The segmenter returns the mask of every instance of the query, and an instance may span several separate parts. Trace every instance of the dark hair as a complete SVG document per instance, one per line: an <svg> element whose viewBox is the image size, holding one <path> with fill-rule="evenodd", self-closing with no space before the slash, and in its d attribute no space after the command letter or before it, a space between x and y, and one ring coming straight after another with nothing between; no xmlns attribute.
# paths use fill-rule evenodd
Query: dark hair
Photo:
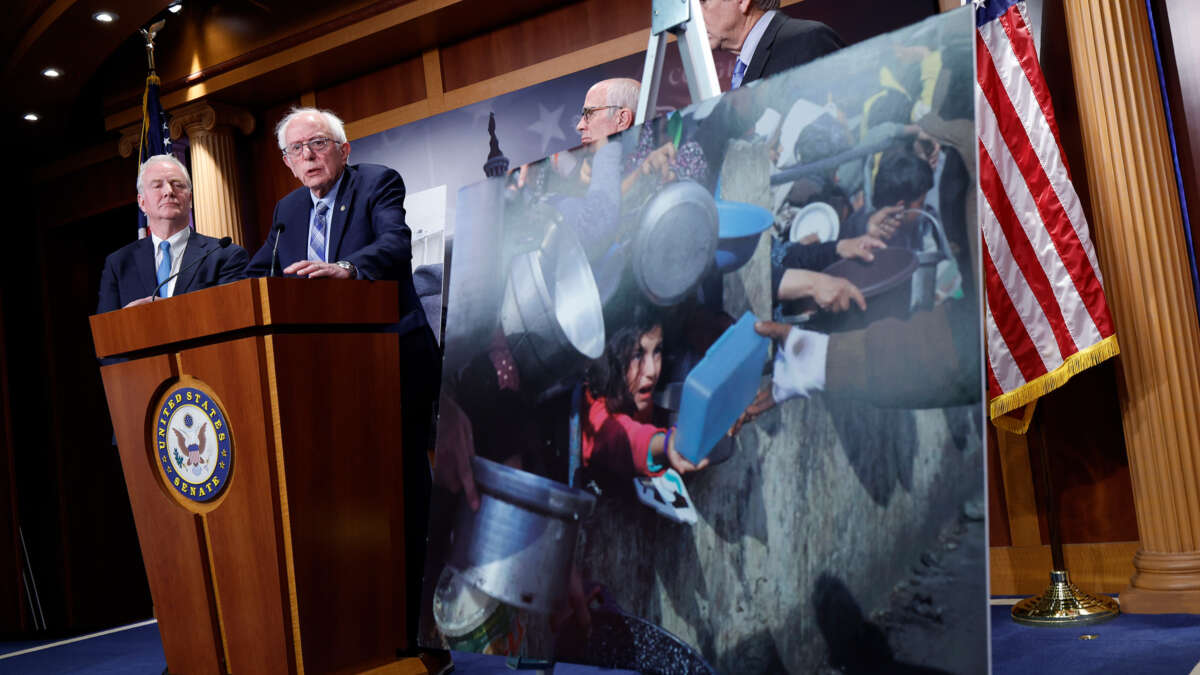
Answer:
<svg viewBox="0 0 1200 675"><path fill-rule="evenodd" d="M638 302L627 315L621 326L609 335L603 356L593 362L587 376L589 389L594 397L605 399L607 409L610 413L634 415L637 410L625 376L628 368L639 345L641 337L663 323L661 315L647 304Z"/></svg>
<svg viewBox="0 0 1200 675"><path fill-rule="evenodd" d="M756 0L755 4L757 7L765 12L779 9L781 4L780 0Z"/></svg>
<svg viewBox="0 0 1200 675"><path fill-rule="evenodd" d="M800 132L794 145L794 150L800 163L809 164L835 156L851 148L852 143L847 130L827 112L809 124ZM831 181L838 167L833 166L822 172L822 176Z"/></svg>
<svg viewBox="0 0 1200 675"><path fill-rule="evenodd" d="M872 101L868 110L866 127L869 129L886 122L892 122L900 124L907 124L910 120L913 104L912 99L906 94L898 90L889 88L880 96Z"/></svg>
<svg viewBox="0 0 1200 675"><path fill-rule="evenodd" d="M907 145L892 147L885 151L880 160L874 186L872 201L876 208L893 205L900 201L909 202L925 195L933 186L933 174L928 162L915 155Z"/></svg>

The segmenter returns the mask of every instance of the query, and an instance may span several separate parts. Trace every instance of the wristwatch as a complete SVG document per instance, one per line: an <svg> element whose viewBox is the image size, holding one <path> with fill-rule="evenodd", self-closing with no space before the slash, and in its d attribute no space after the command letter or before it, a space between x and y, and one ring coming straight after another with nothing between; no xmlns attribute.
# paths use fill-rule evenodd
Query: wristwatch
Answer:
<svg viewBox="0 0 1200 675"><path fill-rule="evenodd" d="M335 264L349 272L351 279L357 279L357 270L355 266L350 262L346 260L338 260Z"/></svg>

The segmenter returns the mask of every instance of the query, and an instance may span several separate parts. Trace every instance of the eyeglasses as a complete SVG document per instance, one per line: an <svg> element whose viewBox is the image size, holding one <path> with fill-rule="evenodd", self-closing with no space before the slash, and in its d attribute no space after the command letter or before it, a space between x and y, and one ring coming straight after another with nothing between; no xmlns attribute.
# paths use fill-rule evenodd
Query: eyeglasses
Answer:
<svg viewBox="0 0 1200 675"><path fill-rule="evenodd" d="M623 106L613 105L608 105L604 106L586 107L581 109L581 114L576 119L577 124L581 121L590 122L592 116L598 111L610 109L621 109Z"/></svg>
<svg viewBox="0 0 1200 675"><path fill-rule="evenodd" d="M321 154L330 148L336 142L332 139L323 137L318 137L302 142L297 142L287 146L284 150L284 155L294 158L302 156L306 147L312 150L316 154Z"/></svg>

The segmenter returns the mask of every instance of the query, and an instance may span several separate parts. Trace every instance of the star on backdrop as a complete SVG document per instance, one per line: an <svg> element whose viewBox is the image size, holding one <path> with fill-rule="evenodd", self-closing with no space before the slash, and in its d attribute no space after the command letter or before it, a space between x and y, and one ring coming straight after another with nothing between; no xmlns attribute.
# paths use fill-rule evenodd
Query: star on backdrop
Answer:
<svg viewBox="0 0 1200 675"><path fill-rule="evenodd" d="M541 136L543 156L546 154L551 140L565 140L566 138L562 130L560 121L565 106L559 106L551 111L539 103L539 120L528 126L528 130Z"/></svg>

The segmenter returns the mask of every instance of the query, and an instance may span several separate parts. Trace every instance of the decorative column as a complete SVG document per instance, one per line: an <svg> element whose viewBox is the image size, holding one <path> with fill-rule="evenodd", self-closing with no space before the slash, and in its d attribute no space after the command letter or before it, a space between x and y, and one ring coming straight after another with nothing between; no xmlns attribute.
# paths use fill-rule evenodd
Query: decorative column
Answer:
<svg viewBox="0 0 1200 675"><path fill-rule="evenodd" d="M1090 188L1093 196L1093 226L1107 294L1121 348L1119 360L1120 405L1131 474L1140 541L1129 586L1120 595L1121 611L1136 613L1200 613L1200 335L1167 132L1145 3L1125 0L1065 0L1064 7Z"/></svg>
<svg viewBox="0 0 1200 675"><path fill-rule="evenodd" d="M244 135L252 132L255 125L254 117L248 111L205 100L171 112L170 132L173 139L186 134L190 141L193 190L193 204L197 232L218 238L228 236L239 245L244 243L234 130L240 130Z"/></svg>

